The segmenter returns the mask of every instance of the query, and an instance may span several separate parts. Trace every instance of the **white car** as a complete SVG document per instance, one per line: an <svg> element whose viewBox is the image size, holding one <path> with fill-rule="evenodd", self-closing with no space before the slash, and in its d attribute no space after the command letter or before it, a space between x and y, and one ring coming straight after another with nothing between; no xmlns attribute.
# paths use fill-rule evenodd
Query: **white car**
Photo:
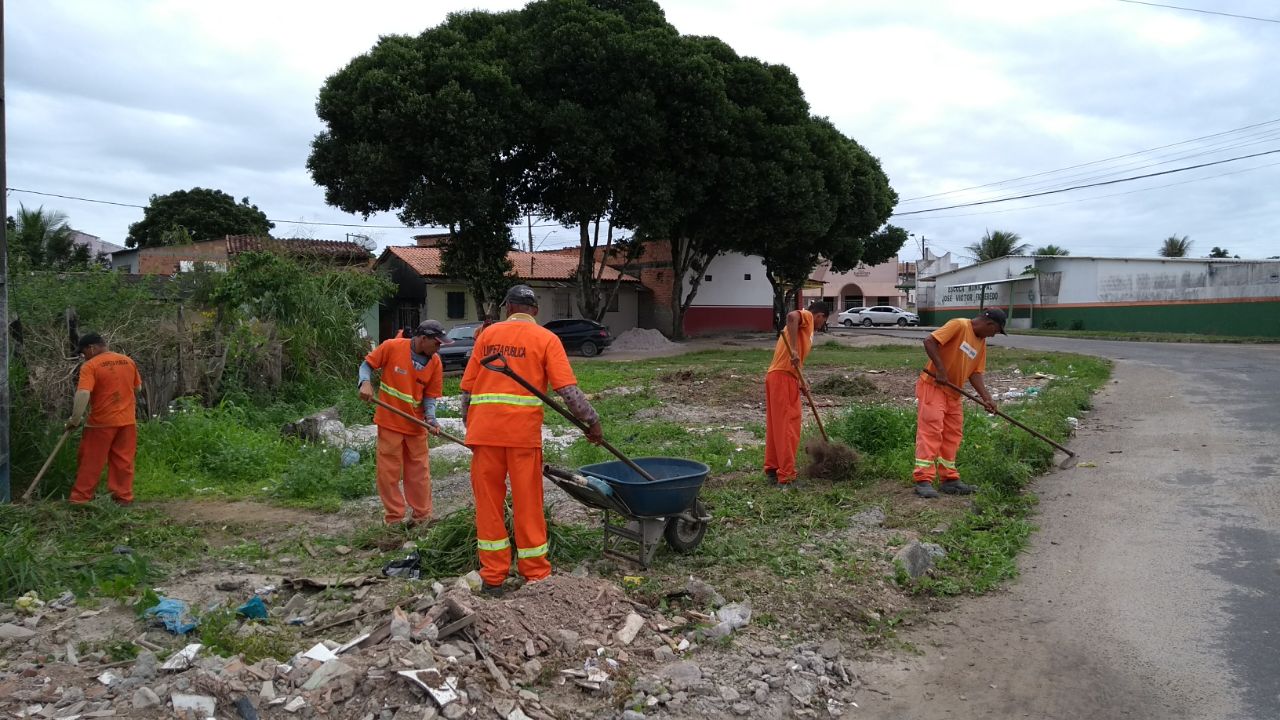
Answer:
<svg viewBox="0 0 1280 720"><path fill-rule="evenodd" d="M836 320L838 324L847 327L851 327L861 322L860 311L867 309L864 307L854 307L838 313Z"/></svg>
<svg viewBox="0 0 1280 720"><path fill-rule="evenodd" d="M901 326L918 325L920 321L918 315L894 306L875 306L861 310L858 322L865 327L875 325L896 325Z"/></svg>

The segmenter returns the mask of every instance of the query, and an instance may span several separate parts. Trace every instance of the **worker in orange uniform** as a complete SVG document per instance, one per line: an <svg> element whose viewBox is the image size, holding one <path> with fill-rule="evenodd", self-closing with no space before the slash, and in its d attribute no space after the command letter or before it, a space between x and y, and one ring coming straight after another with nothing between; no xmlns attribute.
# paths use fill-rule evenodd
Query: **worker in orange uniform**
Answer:
<svg viewBox="0 0 1280 720"><path fill-rule="evenodd" d="M785 326L776 343L774 355L765 377L766 421L765 474L769 482L785 488L797 477L796 458L800 443L802 416L801 391L801 369L811 350L815 330L824 326L831 310L825 302L815 301L805 310L798 310L788 313Z"/></svg>
<svg viewBox="0 0 1280 720"><path fill-rule="evenodd" d="M413 330L409 338L393 338L385 341L367 355L359 370L359 397L369 403L374 397L372 374L376 370L381 372L378 394L381 401L413 416L420 417L438 433L438 426L435 415L436 402L442 395L443 366L437 352L440 347L452 343L440 322L427 319ZM384 507L384 522L389 525L401 523L406 515L406 500L411 512L410 522L414 524L426 522L432 517L432 503L427 439L425 428L379 406L373 418L378 430L376 453L376 485Z"/></svg>
<svg viewBox="0 0 1280 720"><path fill-rule="evenodd" d="M69 498L72 504L85 504L93 499L104 465L107 465L107 484L110 495L118 505L132 504L137 437L136 420L136 393L141 387L141 379L134 361L123 354L111 352L100 334L86 333L77 342L77 351L86 359L81 367L71 415L64 427L69 431L80 425L85 417L86 409L90 409L79 447L77 476Z"/></svg>
<svg viewBox="0 0 1280 720"><path fill-rule="evenodd" d="M918 404L915 464L913 474L917 495L924 498L938 498L940 489L943 493L962 495L972 494L975 488L960 481L955 459L963 433L963 408L960 394L938 382L947 381L959 388L967 382L976 390L988 412L995 412L996 404L984 384L986 340L998 333L1005 334L1006 313L994 307L971 319L958 318L951 320L925 338L924 347L930 360L915 384ZM943 480L936 490L932 484L937 473Z"/></svg>
<svg viewBox="0 0 1280 720"><path fill-rule="evenodd" d="M461 406L466 429L465 443L473 450L471 477L475 499L478 549L485 595L500 596L511 566L511 546L504 520L504 502L510 477L518 573L531 583L551 575L543 501L542 458L543 403L507 375L483 369L481 359L500 352L510 368L536 388L553 388L577 418L588 426L587 439L599 445L603 436L598 415L580 389L559 337L537 324L538 299L531 287L516 284L505 295L507 320L490 325L478 339L461 381Z"/></svg>

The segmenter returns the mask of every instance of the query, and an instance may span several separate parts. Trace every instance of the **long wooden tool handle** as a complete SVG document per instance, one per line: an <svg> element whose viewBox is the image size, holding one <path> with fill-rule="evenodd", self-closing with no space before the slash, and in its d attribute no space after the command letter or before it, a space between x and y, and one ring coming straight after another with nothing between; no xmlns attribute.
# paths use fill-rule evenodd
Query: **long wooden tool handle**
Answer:
<svg viewBox="0 0 1280 720"><path fill-rule="evenodd" d="M371 400L375 404L410 421L422 426L430 432L435 433L457 444L465 446L464 441L440 428L432 426L424 420L415 416L411 415L380 400L375 397Z"/></svg>
<svg viewBox="0 0 1280 720"><path fill-rule="evenodd" d="M496 353L481 359L481 363L486 369L503 374L515 381L585 433L589 430L588 426L568 410L556 402L541 390L535 387L507 365L505 357L500 353ZM617 449L602 437L600 445L646 480L650 482L656 482L656 478Z"/></svg>
<svg viewBox="0 0 1280 720"><path fill-rule="evenodd" d="M67 429L62 433L49 456L21 498L23 502L27 501L32 495L59 452L61 448L70 435L71 430Z"/></svg>
<svg viewBox="0 0 1280 720"><path fill-rule="evenodd" d="M1017 420L997 409L994 414L1058 449L1070 456L1074 456L1076 454L1067 448ZM983 400L976 395L948 381L943 381L945 385L959 392L975 402L985 407Z"/></svg>
<svg viewBox="0 0 1280 720"><path fill-rule="evenodd" d="M825 442L830 442L814 400L810 392L808 383L802 369L798 366L796 366L797 373L799 374L801 382L801 388L810 406L822 436ZM780 334L787 348L789 353L794 353L784 328Z"/></svg>

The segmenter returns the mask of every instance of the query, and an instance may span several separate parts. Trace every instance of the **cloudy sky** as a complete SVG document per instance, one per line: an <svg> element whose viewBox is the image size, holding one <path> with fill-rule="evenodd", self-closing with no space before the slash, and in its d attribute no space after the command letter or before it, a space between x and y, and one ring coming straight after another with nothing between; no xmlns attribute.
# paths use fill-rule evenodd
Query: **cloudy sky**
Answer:
<svg viewBox="0 0 1280 720"><path fill-rule="evenodd" d="M989 229L1013 230L1035 246L1053 243L1080 255L1149 255L1171 234L1191 236L1197 256L1218 245L1246 258L1280 254L1280 23L1196 13L1115 0L675 0L663 3L670 21L685 33L719 36L742 53L792 67L816 114L824 115L879 157L901 199L894 222L915 233L902 258L918 257L920 237L935 251L959 252ZM366 221L328 207L304 167L310 141L321 128L313 108L324 79L387 34L416 34L458 9L512 9L524 3L495 0L371 0L367 2L10 0L4 4L9 204L62 210L76 228L122 245L129 224L141 218L141 209L30 194L34 191L142 206L150 196L202 185L249 198L277 222L276 235L342 239L348 232L369 234L381 245L407 243L411 234L391 215ZM1280 20L1280 4L1272 0L1169 0L1169 4ZM1132 181L993 204L972 203L1109 181L1267 152L1257 157ZM534 231L543 248L567 244L572 237L545 226Z"/></svg>

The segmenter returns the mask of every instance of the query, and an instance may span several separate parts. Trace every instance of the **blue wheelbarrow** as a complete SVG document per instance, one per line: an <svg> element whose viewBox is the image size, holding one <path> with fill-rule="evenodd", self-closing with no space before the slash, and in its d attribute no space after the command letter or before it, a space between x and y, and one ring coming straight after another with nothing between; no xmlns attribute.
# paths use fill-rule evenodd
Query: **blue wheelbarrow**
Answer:
<svg viewBox="0 0 1280 720"><path fill-rule="evenodd" d="M631 561L648 568L662 539L677 552L691 552L701 543L711 517L698 495L710 471L708 465L692 460L664 457L629 458L603 439L600 444L619 460L583 466L577 473L547 464L543 468L543 475L580 503L603 511L604 536L603 553ZM587 426L569 411L509 368L502 354L494 354L481 360L482 367L508 376L586 433ZM624 551L627 545L637 546L635 555Z"/></svg>

